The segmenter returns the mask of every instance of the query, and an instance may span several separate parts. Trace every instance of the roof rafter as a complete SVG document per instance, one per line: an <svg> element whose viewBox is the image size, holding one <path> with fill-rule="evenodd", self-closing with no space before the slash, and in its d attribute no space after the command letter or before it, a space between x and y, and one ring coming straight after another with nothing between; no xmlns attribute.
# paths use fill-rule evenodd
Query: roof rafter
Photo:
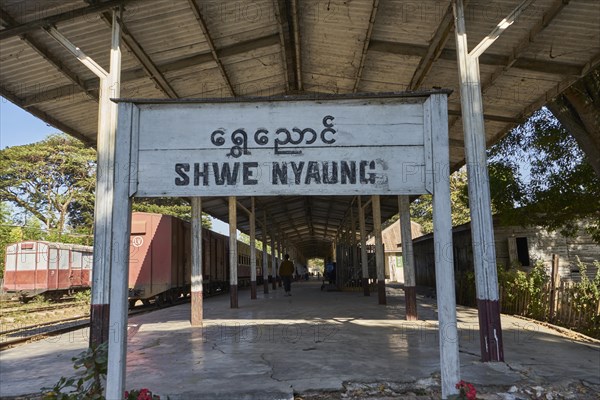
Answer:
<svg viewBox="0 0 600 400"><path fill-rule="evenodd" d="M42 43L31 37L28 34L24 33L20 35L21 40L34 50L48 62L58 71L89 96L93 100L97 102L99 97L89 92L90 86L87 86L84 80L60 61L58 57L51 53ZM0 18L2 23L10 27L18 25L17 21L4 10L0 8Z"/></svg>
<svg viewBox="0 0 600 400"><path fill-rule="evenodd" d="M353 93L357 92L361 80L362 74L366 60L373 29L374 24L376 16L378 10L379 0L373 0L373 2L367 30L365 38L361 55L361 59L357 71L354 85L353 89Z"/></svg>
<svg viewBox="0 0 600 400"><path fill-rule="evenodd" d="M273 5L276 19L278 22L279 40L280 42L282 65L286 79L286 92L290 92L292 89L297 90L297 87L295 69L293 63L294 55L294 51L290 37L290 23L288 18L287 5L287 0L273 0Z"/></svg>
<svg viewBox="0 0 600 400"><path fill-rule="evenodd" d="M191 9L201 29L209 47L214 61L216 63L220 73L231 95L231 96L235 97L236 95L234 88L228 75L219 57L215 46L206 24L199 8L195 0L188 0Z"/></svg>
<svg viewBox="0 0 600 400"><path fill-rule="evenodd" d="M414 72L410 82L408 86L408 90L414 90L420 87L420 86L432 67L434 62L438 59L441 54L454 27L454 19L452 9L452 4L449 4L432 38L425 54L421 59L417 67ZM465 0L465 8L467 2Z"/></svg>
<svg viewBox="0 0 600 400"><path fill-rule="evenodd" d="M61 13L25 23L16 25L0 31L0 40L16 36L47 26L54 25L60 22L71 20L80 17L92 14L96 14L109 9L123 5L133 0L110 0L103 2L87 2L92 4L91 5Z"/></svg>

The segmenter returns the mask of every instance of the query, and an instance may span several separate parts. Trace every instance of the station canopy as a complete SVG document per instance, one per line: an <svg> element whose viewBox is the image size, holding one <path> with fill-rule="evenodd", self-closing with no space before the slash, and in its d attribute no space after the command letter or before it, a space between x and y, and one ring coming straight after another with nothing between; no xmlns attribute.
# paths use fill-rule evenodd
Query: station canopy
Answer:
<svg viewBox="0 0 600 400"><path fill-rule="evenodd" d="M0 2L0 95L57 128L92 145L96 144L99 79L48 34L45 28L53 27L105 69L109 70L111 9L123 4L121 98L209 98L263 96L374 93L426 90L436 88L453 89L449 99L450 164L454 171L464 164L463 135L451 0L207 0L151 0L123 1L63 0L32 1L4 0ZM600 63L600 0L539 0L531 2L513 25L479 58L487 144L493 143ZM265 210L268 224L306 257L328 255L334 236L349 227L352 196L306 196L302 197L258 197L256 205L260 221ZM465 15L469 44L471 49L522 1L515 0L466 1ZM227 198L205 198L202 209L227 222ZM382 218L397 214L397 199L391 196L382 198ZM248 215L238 211L238 229L249 232ZM239 197L239 201L249 209L250 198ZM367 228L372 230L372 217L367 218ZM257 223L258 236L264 228Z"/></svg>

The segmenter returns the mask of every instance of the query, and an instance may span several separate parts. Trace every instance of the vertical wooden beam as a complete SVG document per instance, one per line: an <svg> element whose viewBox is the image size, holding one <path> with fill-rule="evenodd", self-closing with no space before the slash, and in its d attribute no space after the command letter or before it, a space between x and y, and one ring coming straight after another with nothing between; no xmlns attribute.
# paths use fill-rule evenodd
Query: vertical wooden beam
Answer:
<svg viewBox="0 0 600 400"><path fill-rule="evenodd" d="M558 254L552 254L552 270L551 274L550 295L550 299L549 320L554 322L555 316L556 289L559 281L559 258Z"/></svg>
<svg viewBox="0 0 600 400"><path fill-rule="evenodd" d="M109 330L110 310L108 297L111 292L111 273L112 245L114 241L111 228L113 217L113 208L115 145L118 113L117 104L110 101L110 97L120 97L120 89L121 57L120 44L120 24L116 22L116 11L113 11L113 27L111 35L110 69L108 76L101 78L100 104L98 113L97 160L96 192L94 222L94 248L92 278L92 287L90 321L90 346L96 346L108 340Z"/></svg>
<svg viewBox="0 0 600 400"><path fill-rule="evenodd" d="M106 384L106 399L121 399L125 388L125 379L127 344L129 251L131 221L130 176L129 169L122 166L131 166L131 157L132 131L134 106L129 103L121 103L121 109L123 117L119 122L118 132L114 132L117 139L111 172L114 184L112 192L107 194L113 198L111 204L112 210L111 219L108 225L108 229L114 242L109 263L111 284L110 289L110 327L108 339L108 360Z"/></svg>
<svg viewBox="0 0 600 400"><path fill-rule="evenodd" d="M433 172L433 214L435 265L437 301L439 326L439 339L442 392L443 399L458 392L455 386L460 380L459 342L457 325L453 257L451 210L449 179L449 156L448 133L447 99L445 94L441 95L431 95L427 102L425 113L429 114L432 137L431 147L436 165Z"/></svg>
<svg viewBox="0 0 600 400"><path fill-rule="evenodd" d="M361 196L357 196L358 202L359 223L360 235L361 257L362 279L362 283L364 296L370 296L369 281L368 262L368 258L366 244L366 235L365 218L364 209L362 203Z"/></svg>
<svg viewBox="0 0 600 400"><path fill-rule="evenodd" d="M203 273L202 256L203 252L202 239L202 206L201 197L192 197L192 222L191 226L192 232L192 241L191 245L192 253L192 265L191 288L191 325L202 327L203 323Z"/></svg>
<svg viewBox="0 0 600 400"><path fill-rule="evenodd" d="M274 235L274 231L272 228L271 233L271 262L272 260L271 266L271 270L272 290L276 290L277 265L276 254L276 249Z"/></svg>
<svg viewBox="0 0 600 400"><path fill-rule="evenodd" d="M263 258L262 262L263 270L263 288L264 294L269 294L268 279L268 261L267 246L268 242L267 235L266 210L263 213L263 233L262 237L263 249Z"/></svg>
<svg viewBox="0 0 600 400"><path fill-rule="evenodd" d="M352 270L353 276L350 277L353 281L356 276L355 272L355 268L358 264L357 255L356 229L356 221L353 208L351 204L350 215L350 256L350 265L352 266Z"/></svg>
<svg viewBox="0 0 600 400"><path fill-rule="evenodd" d="M257 295L256 274L257 274L256 267L256 248L255 237L256 231L255 224L256 226L255 215L255 200L253 196L251 199L251 212L249 217L250 219L250 249L251 283L251 299L256 299Z"/></svg>
<svg viewBox="0 0 600 400"><path fill-rule="evenodd" d="M473 247L473 254L476 282L482 361L504 361L500 313L495 248L486 153L486 139L483 114L483 107L478 58L469 54L464 16L463 0L454 0L453 5L456 26L455 31L463 124L465 140L465 153L467 165L469 197ZM480 48L486 48L483 43Z"/></svg>
<svg viewBox="0 0 600 400"><path fill-rule="evenodd" d="M238 308L238 263L237 240L237 204L235 196L229 196L229 249L230 271L230 308Z"/></svg>
<svg viewBox="0 0 600 400"><path fill-rule="evenodd" d="M405 303L406 309L406 320L418 320L416 294L416 285L412 236L409 202L408 196L398 196L399 206L401 238L404 280Z"/></svg>
<svg viewBox="0 0 600 400"><path fill-rule="evenodd" d="M376 265L378 285L378 296L379 304L383 305L387 304L385 288L384 251L382 239L381 217L380 202L380 195L372 195L372 210L374 222L374 227L373 234L375 238L376 261Z"/></svg>
<svg viewBox="0 0 600 400"><path fill-rule="evenodd" d="M283 242L282 244L283 237L281 233L279 231L278 236L279 236L278 245L278 257L277 270L276 268L277 273L276 274L278 277L277 282L278 280L278 286L282 288L282 281L280 277L278 275L279 267L283 261L284 260L283 251Z"/></svg>

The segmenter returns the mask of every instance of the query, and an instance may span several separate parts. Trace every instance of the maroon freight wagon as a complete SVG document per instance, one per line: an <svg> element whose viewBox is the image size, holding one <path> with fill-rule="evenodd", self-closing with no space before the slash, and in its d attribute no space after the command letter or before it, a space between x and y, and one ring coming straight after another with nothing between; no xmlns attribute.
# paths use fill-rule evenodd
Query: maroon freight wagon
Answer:
<svg viewBox="0 0 600 400"><path fill-rule="evenodd" d="M7 245L4 281L4 291L20 293L22 299L26 301L39 294L57 298L75 291L89 288L90 284L93 255L93 248L88 246L40 241L30 241Z"/></svg>

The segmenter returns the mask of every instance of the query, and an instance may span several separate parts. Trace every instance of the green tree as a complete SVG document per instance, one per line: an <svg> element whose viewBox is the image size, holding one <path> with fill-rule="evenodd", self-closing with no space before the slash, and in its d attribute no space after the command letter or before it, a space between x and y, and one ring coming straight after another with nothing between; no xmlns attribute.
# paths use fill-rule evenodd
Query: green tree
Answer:
<svg viewBox="0 0 600 400"><path fill-rule="evenodd" d="M593 236L596 241L600 241L600 178L594 171L575 139L552 115L548 110L542 109L534 114L527 122L510 132L507 136L488 150L490 174L490 185L493 200L497 195L502 200L494 203L504 224L514 224L540 226L551 231L559 231L563 234L572 236L576 234L582 225Z"/></svg>
<svg viewBox="0 0 600 400"><path fill-rule="evenodd" d="M461 169L450 176L451 205L452 205L452 222L453 226L464 224L470 220L467 190L467 176L464 169ZM429 233L433 231L433 208L431 195L423 195L411 203L411 220L421 225L424 234ZM399 219L396 215L394 220Z"/></svg>
<svg viewBox="0 0 600 400"><path fill-rule="evenodd" d="M93 217L93 194L95 183L95 151L78 140L64 134L54 134L39 142L22 146L9 147L0 151L0 200L9 202L28 213L44 225L44 229L56 231L59 237L64 232L68 222L75 225L90 222Z"/></svg>

